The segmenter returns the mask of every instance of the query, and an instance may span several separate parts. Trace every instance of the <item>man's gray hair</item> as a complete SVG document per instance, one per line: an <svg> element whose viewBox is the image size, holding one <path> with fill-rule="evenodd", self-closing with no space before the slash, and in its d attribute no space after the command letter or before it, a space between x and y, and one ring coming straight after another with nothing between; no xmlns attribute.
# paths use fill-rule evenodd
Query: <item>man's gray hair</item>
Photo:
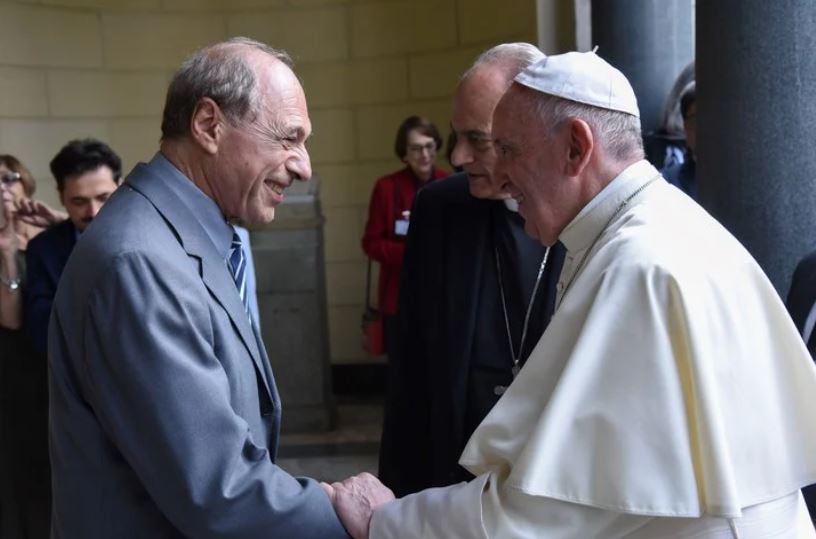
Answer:
<svg viewBox="0 0 816 539"><path fill-rule="evenodd" d="M643 158L644 154L640 120L633 115L584 104L543 93L522 87L528 95L531 111L535 118L548 124L552 133L565 121L571 118L581 119L590 126L598 144L614 159L621 161L637 158Z"/></svg>
<svg viewBox="0 0 816 539"><path fill-rule="evenodd" d="M236 37L223 42L200 49L185 60L176 72L168 88L161 127L163 140L179 138L188 134L193 111L201 98L208 97L217 103L229 123L235 125L244 120L253 121L257 112L259 98L255 72L246 59L245 53L247 48L263 51L291 68L293 64L292 59L286 52L245 37Z"/></svg>
<svg viewBox="0 0 816 539"><path fill-rule="evenodd" d="M526 67L540 60L544 59L546 55L536 47L528 43L520 42L515 43L506 43L495 46L481 53L471 66L462 76L460 80L466 79L476 70L486 65L492 65L499 66L507 70L508 79L512 79L522 70Z"/></svg>

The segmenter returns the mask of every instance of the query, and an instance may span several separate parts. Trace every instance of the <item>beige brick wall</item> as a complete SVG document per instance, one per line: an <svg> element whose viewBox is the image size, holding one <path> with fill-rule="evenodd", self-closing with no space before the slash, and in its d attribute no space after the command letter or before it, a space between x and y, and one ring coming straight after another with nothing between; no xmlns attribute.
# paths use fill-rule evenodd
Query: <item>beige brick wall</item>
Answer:
<svg viewBox="0 0 816 539"><path fill-rule="evenodd" d="M49 159L70 137L95 136L107 141L121 154L128 171L137 161L148 159L157 147L165 86L178 62L196 47L234 35L247 35L288 50L294 57L308 97L315 135L310 147L314 170L322 179L322 201L326 219L326 268L332 360L337 363L369 362L359 346L359 319L363 303L366 263L359 244L374 179L401 166L391 153L397 123L410 114L429 115L447 135L453 89L458 76L481 50L505 40L536 41L536 0L235 0L0 0L0 151L16 154L30 167L39 181L38 195L54 204L57 200L48 170Z"/></svg>

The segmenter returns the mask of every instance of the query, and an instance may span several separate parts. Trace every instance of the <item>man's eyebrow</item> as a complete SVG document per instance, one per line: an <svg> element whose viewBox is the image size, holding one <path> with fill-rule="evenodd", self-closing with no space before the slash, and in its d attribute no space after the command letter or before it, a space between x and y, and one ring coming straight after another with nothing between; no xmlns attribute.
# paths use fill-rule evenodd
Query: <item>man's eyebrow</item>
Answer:
<svg viewBox="0 0 816 539"><path fill-rule="evenodd" d="M491 138L491 134L481 130L474 129L468 130L463 133L464 136L471 138Z"/></svg>
<svg viewBox="0 0 816 539"><path fill-rule="evenodd" d="M452 122L449 122L449 128L459 136L474 137L472 136L481 137L490 137L490 133L476 129L465 130L460 132L455 127Z"/></svg>
<svg viewBox="0 0 816 539"><path fill-rule="evenodd" d="M494 145L501 151L512 152L516 152L518 147L517 143L507 139L508 138L502 139L494 139Z"/></svg>
<svg viewBox="0 0 816 539"><path fill-rule="evenodd" d="M278 134L280 138L285 139L292 139L299 140L303 139L305 141L309 140L313 136L313 132L307 136L306 131L304 127L299 125L294 125L290 126L282 126Z"/></svg>
<svg viewBox="0 0 816 539"><path fill-rule="evenodd" d="M290 126L284 130L286 137L297 138L297 139L304 138L305 134L305 129L301 126Z"/></svg>

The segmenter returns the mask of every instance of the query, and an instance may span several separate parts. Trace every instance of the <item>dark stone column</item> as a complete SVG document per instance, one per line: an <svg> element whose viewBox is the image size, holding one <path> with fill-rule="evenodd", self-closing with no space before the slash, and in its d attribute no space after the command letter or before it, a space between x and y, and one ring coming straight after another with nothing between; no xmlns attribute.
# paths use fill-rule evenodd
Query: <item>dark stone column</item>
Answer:
<svg viewBox="0 0 816 539"><path fill-rule="evenodd" d="M816 121L816 4L809 0L717 0L697 2L697 92L698 186L703 205L745 245L770 277L778 292L785 298L795 264L802 256L816 248L816 149L813 144Z"/></svg>
<svg viewBox="0 0 816 539"><path fill-rule="evenodd" d="M591 12L593 45L599 46L597 53L625 74L633 86L638 99L644 134L659 128L665 100L678 74L694 57L693 13L691 0L592 0Z"/></svg>

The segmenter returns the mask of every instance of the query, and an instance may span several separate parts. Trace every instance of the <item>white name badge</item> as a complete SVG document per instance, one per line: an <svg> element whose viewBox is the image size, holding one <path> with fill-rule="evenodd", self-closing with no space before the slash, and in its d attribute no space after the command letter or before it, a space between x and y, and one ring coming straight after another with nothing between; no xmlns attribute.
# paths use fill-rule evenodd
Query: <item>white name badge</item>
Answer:
<svg viewBox="0 0 816 539"><path fill-rule="evenodd" d="M395 221L394 229L394 233L399 236L403 236L407 235L409 227L409 221L406 219L399 219Z"/></svg>

